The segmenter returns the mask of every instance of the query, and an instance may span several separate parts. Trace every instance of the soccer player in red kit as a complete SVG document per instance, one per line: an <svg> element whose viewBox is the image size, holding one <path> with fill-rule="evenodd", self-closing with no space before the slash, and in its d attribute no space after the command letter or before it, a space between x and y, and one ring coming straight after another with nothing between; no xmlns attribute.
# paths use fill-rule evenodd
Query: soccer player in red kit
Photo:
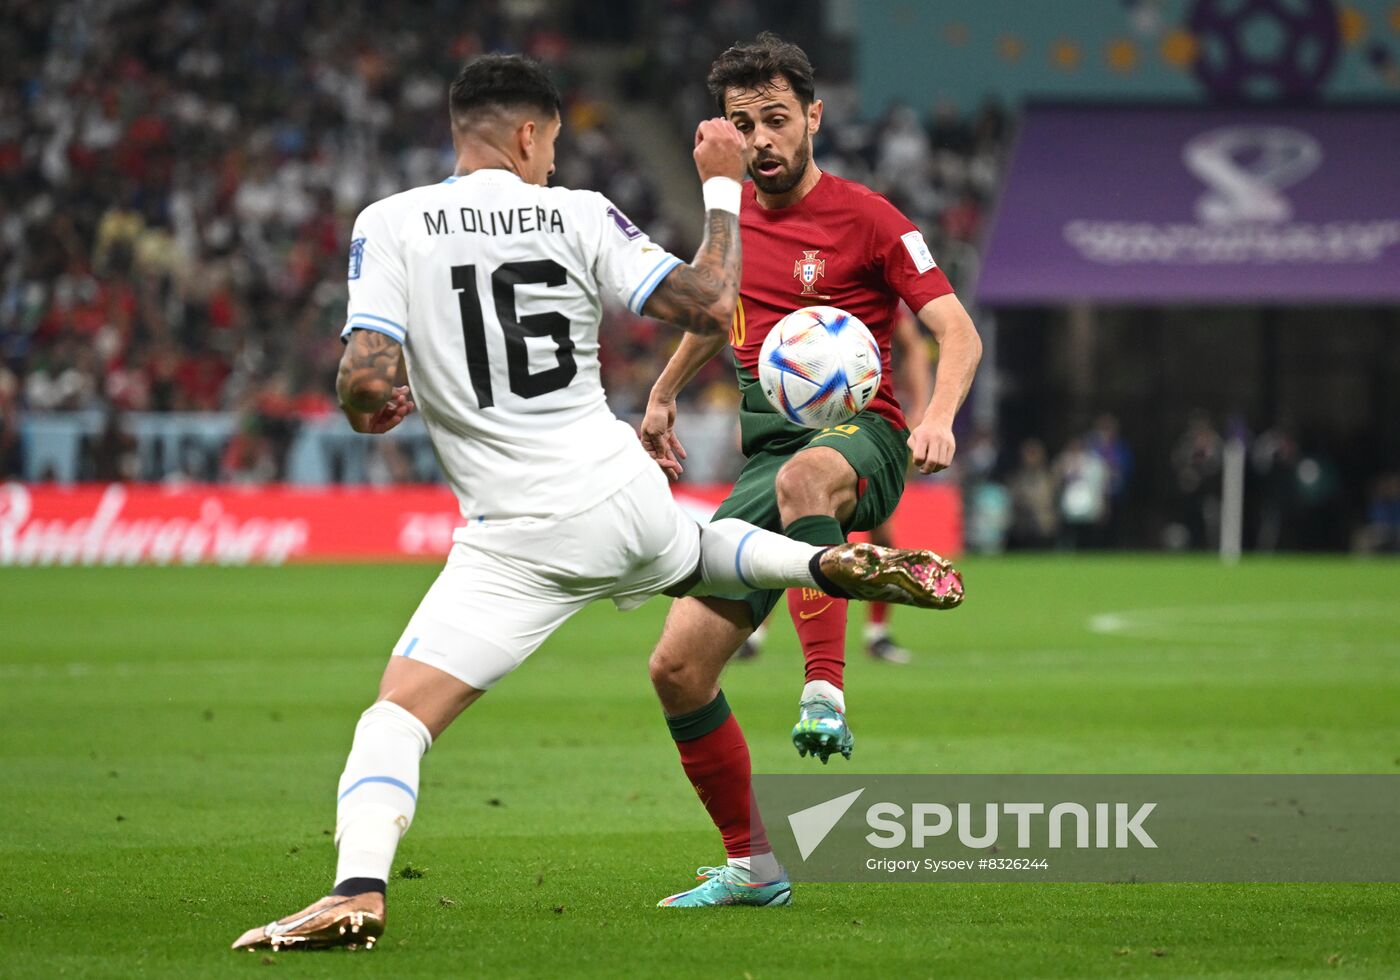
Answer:
<svg viewBox="0 0 1400 980"><path fill-rule="evenodd" d="M815 98L811 65L801 49L767 33L723 53L712 66L707 83L722 112L746 136L749 176L741 204L742 280L730 338L741 391L740 423L746 468L715 517L739 517L808 543L829 544L882 523L896 507L910 460L924 474L948 467L956 449L951 423L971 384L982 349L975 329L914 225L881 196L856 183L822 173L811 160L811 138L821 125L822 103ZM757 591L729 598L681 599L674 603L649 667L688 776L722 834L729 861L724 867L702 869L702 885L662 901L663 905L767 904L766 895L791 894L764 838L750 831L750 763L746 742L717 684L722 667L778 601L777 591ZM818 431L795 427L769 405L757 382L757 356L766 333L783 315L810 304L839 307L865 321L882 349L882 384L869 406L846 424ZM833 751L849 756L854 741L845 719L843 680L846 603L810 590L793 590L788 599L806 657L806 679L793 738L799 752L826 759ZM907 302L941 345L934 394L911 429L894 397L891 382L890 340L900 300ZM676 395L726 340L687 336L653 387L640 436L651 455L674 477L685 453L674 432Z"/></svg>

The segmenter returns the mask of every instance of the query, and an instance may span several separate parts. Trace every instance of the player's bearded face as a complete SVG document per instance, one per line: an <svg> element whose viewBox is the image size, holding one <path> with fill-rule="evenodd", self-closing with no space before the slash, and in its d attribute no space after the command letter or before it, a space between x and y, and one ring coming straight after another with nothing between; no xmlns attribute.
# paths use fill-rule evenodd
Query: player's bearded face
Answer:
<svg viewBox="0 0 1400 980"><path fill-rule="evenodd" d="M779 195L787 193L800 183L811 160L811 134L804 129L800 141L785 158L776 145L755 151L749 165L749 171L757 187L766 194Z"/></svg>
<svg viewBox="0 0 1400 980"><path fill-rule="evenodd" d="M796 188L801 182L811 162L813 133L820 115L820 102L805 107L784 77L776 76L764 85L750 89L732 88L725 92L726 114L744 136L749 150L748 171L759 191L772 195L782 195Z"/></svg>

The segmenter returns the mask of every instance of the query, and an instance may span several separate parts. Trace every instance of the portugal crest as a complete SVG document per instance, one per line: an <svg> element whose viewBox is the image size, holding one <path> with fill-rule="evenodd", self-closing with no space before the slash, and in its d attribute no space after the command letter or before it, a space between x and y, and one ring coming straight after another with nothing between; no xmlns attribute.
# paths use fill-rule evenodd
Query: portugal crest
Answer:
<svg viewBox="0 0 1400 980"><path fill-rule="evenodd" d="M803 250L803 257L795 262L793 277L801 282L802 286L801 295L828 298L818 293L815 287L818 279L825 275L825 260L817 257L820 250Z"/></svg>

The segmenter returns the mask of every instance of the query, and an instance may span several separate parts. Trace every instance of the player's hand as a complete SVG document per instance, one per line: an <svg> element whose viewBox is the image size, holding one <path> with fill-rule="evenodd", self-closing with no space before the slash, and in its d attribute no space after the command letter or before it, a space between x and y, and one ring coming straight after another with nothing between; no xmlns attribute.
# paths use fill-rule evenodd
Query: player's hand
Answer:
<svg viewBox="0 0 1400 980"><path fill-rule="evenodd" d="M396 427L414 410L415 406L408 386L394 387L392 397L377 411L368 417L363 431L374 434L383 434Z"/></svg>
<svg viewBox="0 0 1400 980"><path fill-rule="evenodd" d="M956 441L950 426L932 424L925 422L916 427L911 433L907 443L912 453L912 462L922 474L927 474L937 472L946 468L952 463L956 449Z"/></svg>
<svg viewBox="0 0 1400 980"><path fill-rule="evenodd" d="M640 428L639 434L643 447L672 481L677 481L684 468L680 461L686 458L686 453L674 430L676 407L674 400L663 400L653 396L649 401Z"/></svg>
<svg viewBox="0 0 1400 980"><path fill-rule="evenodd" d="M745 139L734 124L724 118L713 118L702 121L697 128L693 154L699 176L702 183L712 177L723 176L742 182L744 174Z"/></svg>

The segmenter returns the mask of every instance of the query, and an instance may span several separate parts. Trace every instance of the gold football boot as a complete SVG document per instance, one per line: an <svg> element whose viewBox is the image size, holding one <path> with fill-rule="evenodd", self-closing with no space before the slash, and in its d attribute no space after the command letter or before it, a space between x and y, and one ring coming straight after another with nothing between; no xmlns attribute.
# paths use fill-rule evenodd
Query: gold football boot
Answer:
<svg viewBox="0 0 1400 980"><path fill-rule="evenodd" d="M830 582L853 598L869 601L880 601L932 609L952 609L964 600L964 587L961 575L950 562L932 551L891 548L867 543L848 542L830 548L820 554L816 567Z"/></svg>
<svg viewBox="0 0 1400 980"><path fill-rule="evenodd" d="M233 950L310 950L337 947L372 949L385 927L385 897L376 891L354 896L327 896L295 914L266 925L248 930L233 943Z"/></svg>

